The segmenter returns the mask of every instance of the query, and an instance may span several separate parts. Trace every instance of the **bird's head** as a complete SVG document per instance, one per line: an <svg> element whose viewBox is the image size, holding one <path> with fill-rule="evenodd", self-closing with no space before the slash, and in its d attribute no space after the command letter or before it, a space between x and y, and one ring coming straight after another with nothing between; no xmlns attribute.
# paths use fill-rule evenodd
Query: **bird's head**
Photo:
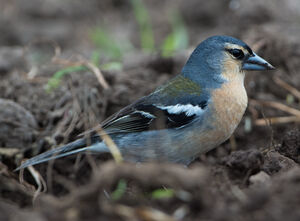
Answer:
<svg viewBox="0 0 300 221"><path fill-rule="evenodd" d="M236 79L244 79L244 70L271 70L275 68L262 58L255 54L247 44L242 41L232 37L226 36L214 36L208 38L198 45L188 60L182 71L183 75L197 82L203 87L217 87L225 81Z"/></svg>

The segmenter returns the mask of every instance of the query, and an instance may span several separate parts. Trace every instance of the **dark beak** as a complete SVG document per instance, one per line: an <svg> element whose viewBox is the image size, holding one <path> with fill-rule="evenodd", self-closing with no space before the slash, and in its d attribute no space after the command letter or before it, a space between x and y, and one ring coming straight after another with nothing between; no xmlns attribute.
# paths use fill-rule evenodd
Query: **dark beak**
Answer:
<svg viewBox="0 0 300 221"><path fill-rule="evenodd" d="M245 70L274 70L275 68L265 60L257 55L258 54L253 53L252 55L247 58L246 59L243 64L242 69Z"/></svg>

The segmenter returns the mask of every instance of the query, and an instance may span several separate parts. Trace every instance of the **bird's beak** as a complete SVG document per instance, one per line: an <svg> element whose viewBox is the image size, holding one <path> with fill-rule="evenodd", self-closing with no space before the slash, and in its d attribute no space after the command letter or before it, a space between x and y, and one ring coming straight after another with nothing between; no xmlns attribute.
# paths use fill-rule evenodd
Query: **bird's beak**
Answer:
<svg viewBox="0 0 300 221"><path fill-rule="evenodd" d="M242 66L242 69L245 70L274 70L275 68L265 60L257 55L258 54L253 53L253 55L249 56L244 62Z"/></svg>

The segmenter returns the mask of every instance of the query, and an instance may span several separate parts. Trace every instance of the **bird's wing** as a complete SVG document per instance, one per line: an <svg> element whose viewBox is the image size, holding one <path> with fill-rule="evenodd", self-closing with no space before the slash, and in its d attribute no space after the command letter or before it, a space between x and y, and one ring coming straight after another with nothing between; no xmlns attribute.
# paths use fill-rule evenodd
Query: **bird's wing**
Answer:
<svg viewBox="0 0 300 221"><path fill-rule="evenodd" d="M102 123L102 128L108 133L120 133L139 132L149 130L155 130L171 128L177 128L182 127L191 122L198 115L203 111L203 107L198 106L194 106L190 104L180 104L164 106L162 105L150 103L145 103L145 98L144 98L131 105L125 108Z"/></svg>
<svg viewBox="0 0 300 221"><path fill-rule="evenodd" d="M203 112L205 108L198 106L194 106L190 104L180 104L164 106L152 104L145 104L141 101L140 101L123 109L117 113L113 115L103 122L100 126L107 134L139 132L151 130L157 130L171 128L178 128L183 127L194 120L198 116ZM97 130L95 127L91 132Z"/></svg>
<svg viewBox="0 0 300 221"><path fill-rule="evenodd" d="M178 76L165 85L159 88L153 93L136 101L136 102L124 108L104 121L99 125L107 134L124 133L139 132L151 130L156 130L174 128L180 128L185 126L191 122L197 117L201 117L206 109L208 98L201 90L201 88L195 83L181 76ZM85 135L97 132L97 127L85 133Z"/></svg>

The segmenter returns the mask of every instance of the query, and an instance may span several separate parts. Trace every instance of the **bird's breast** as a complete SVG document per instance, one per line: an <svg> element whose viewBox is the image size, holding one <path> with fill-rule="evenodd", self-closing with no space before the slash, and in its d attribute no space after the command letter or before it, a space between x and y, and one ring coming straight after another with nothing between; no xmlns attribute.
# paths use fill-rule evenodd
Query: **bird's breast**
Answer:
<svg viewBox="0 0 300 221"><path fill-rule="evenodd" d="M212 98L211 107L213 115L212 120L214 127L216 131L216 139L218 136L220 140L229 138L236 128L241 120L247 106L248 100L245 88L244 87L243 81L239 80L234 81L230 81L225 83L221 86L222 87L217 89L212 92Z"/></svg>

